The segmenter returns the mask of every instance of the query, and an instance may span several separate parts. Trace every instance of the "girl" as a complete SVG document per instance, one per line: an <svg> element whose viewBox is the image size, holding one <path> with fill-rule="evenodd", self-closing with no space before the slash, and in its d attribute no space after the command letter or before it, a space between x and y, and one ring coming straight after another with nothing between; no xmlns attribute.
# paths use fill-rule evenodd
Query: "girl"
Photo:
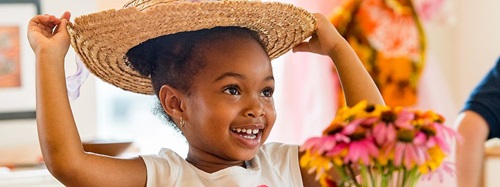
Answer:
<svg viewBox="0 0 500 187"><path fill-rule="evenodd" d="M29 23L28 38L37 58L37 123L42 152L48 169L63 184L71 186L266 186L318 186L313 177L299 167L298 159L300 155L296 145L264 144L272 128L276 118L272 95L275 86L270 60L293 48L293 52L310 52L331 57L337 68L346 98L347 104L351 106L362 100L375 104L384 104L375 85L352 49L323 15L317 14L312 15L299 8L277 3L230 1L226 3L202 2L176 2L165 0L146 6L142 0L128 3L137 9L124 9L123 16L134 15L139 10L157 11L155 18L171 12L178 17L169 16L171 29L187 27L173 22L183 19L184 8L166 9L167 5L178 6L183 5L195 7L194 11L215 5L214 12L206 18L206 22L249 4L253 7L266 6L253 13L265 15L272 24L297 19L299 14L309 15L316 29L310 40L302 42L308 36L295 38L298 43L273 39L273 33L294 32L281 28L295 23L278 24L271 30L264 32L251 24L259 24L261 20L254 22L246 21L242 24L220 19L209 27L161 34L157 37L150 36L125 50L124 59L118 60L121 47L133 41L111 47L107 46L129 39L144 38L145 34L135 32L131 35L106 33L94 34L88 37L104 36L104 39L81 39L84 29L78 30L77 24L68 26L70 15L67 11L60 18L50 15L35 16ZM168 149L161 150L158 155L148 155L127 159L113 158L84 152L72 114L66 91L63 60L71 42L68 27L71 34L71 41L75 49L82 57L88 68L102 79L124 89L140 93L155 93L166 116L185 136L189 145L188 156L184 159ZM111 29L137 29L126 24L132 21L161 30L165 25L151 22L143 17L127 18L127 22L112 21L120 18L120 12L104 12L95 22L78 22L92 27L109 20L116 25L105 24L94 32L107 32ZM233 14L249 13L253 11L248 8ZM91 50L111 51L104 55ZM286 7L282 13L272 8ZM283 13L292 13L284 17ZM150 84L143 84L144 80Z"/></svg>

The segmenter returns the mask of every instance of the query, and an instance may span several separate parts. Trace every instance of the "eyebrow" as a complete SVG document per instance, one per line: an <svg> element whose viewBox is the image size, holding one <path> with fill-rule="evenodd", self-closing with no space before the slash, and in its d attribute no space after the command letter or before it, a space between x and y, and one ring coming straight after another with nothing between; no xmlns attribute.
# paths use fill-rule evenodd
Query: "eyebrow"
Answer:
<svg viewBox="0 0 500 187"><path fill-rule="evenodd" d="M245 79L245 76L242 75L237 73L231 72L228 72L224 73L213 81L215 82L219 81L227 77L232 77L240 79Z"/></svg>
<svg viewBox="0 0 500 187"><path fill-rule="evenodd" d="M237 73L231 72L228 72L224 73L213 81L215 82L219 81L227 77L233 77L239 79L245 79L247 78L243 75ZM274 78L273 76L269 76L264 79L266 81L268 81L273 80L274 82Z"/></svg>

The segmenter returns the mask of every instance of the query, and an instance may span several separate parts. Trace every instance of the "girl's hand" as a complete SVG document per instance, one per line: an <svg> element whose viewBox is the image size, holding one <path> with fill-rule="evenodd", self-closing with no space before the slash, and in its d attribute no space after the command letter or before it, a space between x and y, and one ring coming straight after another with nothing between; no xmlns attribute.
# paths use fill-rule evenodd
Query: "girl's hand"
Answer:
<svg viewBox="0 0 500 187"><path fill-rule="evenodd" d="M327 55L331 57L331 55L335 54L335 50L337 46L338 46L340 42L345 42L345 40L339 33L336 29L324 15L317 13L314 14L317 20L317 29L309 41L303 42L299 44L293 48L293 52L310 52L322 55Z"/></svg>
<svg viewBox="0 0 500 187"><path fill-rule="evenodd" d="M66 26L70 17L70 13L65 11L59 19L52 15L38 15L32 18L29 23L28 28L28 39L31 47L37 56L41 54L48 55L54 55L55 57L59 57L64 58L69 48L70 41Z"/></svg>

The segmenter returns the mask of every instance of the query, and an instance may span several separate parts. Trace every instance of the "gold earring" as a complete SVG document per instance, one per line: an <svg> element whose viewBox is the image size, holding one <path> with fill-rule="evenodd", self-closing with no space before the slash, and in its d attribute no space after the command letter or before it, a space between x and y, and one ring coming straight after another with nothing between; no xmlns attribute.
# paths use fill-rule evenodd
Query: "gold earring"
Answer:
<svg viewBox="0 0 500 187"><path fill-rule="evenodd" d="M181 116L180 119L180 123L181 127L184 127L186 125L186 121L182 119L184 118Z"/></svg>

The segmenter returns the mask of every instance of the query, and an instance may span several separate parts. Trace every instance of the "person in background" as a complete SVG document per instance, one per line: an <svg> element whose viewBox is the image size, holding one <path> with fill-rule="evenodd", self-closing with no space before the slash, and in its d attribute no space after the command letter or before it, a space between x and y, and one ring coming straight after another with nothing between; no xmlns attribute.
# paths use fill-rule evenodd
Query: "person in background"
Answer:
<svg viewBox="0 0 500 187"><path fill-rule="evenodd" d="M495 65L471 93L456 121L456 125L458 125L458 131L464 140L462 143L457 144L456 154L457 176L458 187L472 187L481 186L483 173L484 151L484 145L486 140L500 137L500 57Z"/></svg>

